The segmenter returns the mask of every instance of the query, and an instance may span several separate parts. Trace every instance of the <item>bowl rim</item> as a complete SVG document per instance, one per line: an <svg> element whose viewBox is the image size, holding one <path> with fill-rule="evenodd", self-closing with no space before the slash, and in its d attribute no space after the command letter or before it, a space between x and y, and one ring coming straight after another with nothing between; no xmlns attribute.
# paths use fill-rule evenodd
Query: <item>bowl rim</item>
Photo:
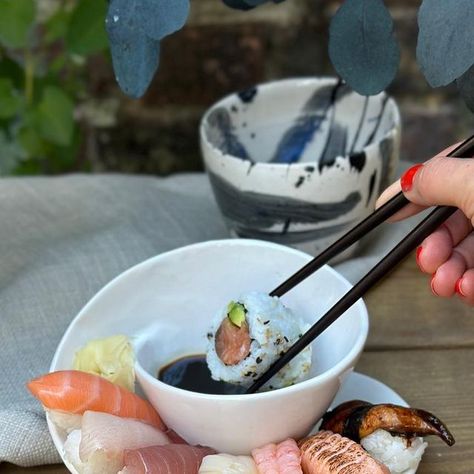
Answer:
<svg viewBox="0 0 474 474"><path fill-rule="evenodd" d="M211 401L223 400L236 401L266 399L277 396L300 392L312 386L319 385L343 373L351 363L361 354L367 338L369 327L369 318L367 308L364 302L361 298L354 306L358 306L359 311L360 327L357 338L352 347L346 353L337 364L332 366L320 374L287 387L276 390L251 394L227 395L219 395L194 392L169 385L159 380L147 371L139 361L140 359L139 353L144 343L136 348L136 359L135 368L138 381L142 378L149 384L171 395ZM303 257L309 261L314 257L302 251L298 250L275 243L253 239L226 239L222 240L214 240L183 247L166 253L166 255L190 248L202 248L223 243L233 245L256 246L270 247ZM337 271L328 265L321 267L331 274L344 285L350 289L353 285Z"/></svg>
<svg viewBox="0 0 474 474"><path fill-rule="evenodd" d="M246 160L224 152L219 148L209 141L205 132L205 125L208 120L209 116L216 108L226 106L240 91L235 91L224 96L207 108L201 118L199 126L199 134L201 147L205 146L213 151L221 160L228 159L242 163ZM325 76L318 76L295 77L273 80L257 84L253 87L265 90L275 87L283 87L286 85L291 85L301 87L320 84L324 82L336 84L339 80L336 76L323 75ZM386 105L392 107L394 115L393 126L379 140L374 141L363 147L364 151L371 150L376 147L385 139L391 136L395 136L400 135L401 123L401 116L399 108L393 97L391 97L385 90L373 96L364 96L367 97L373 97L378 96L387 97L387 101ZM308 166L308 162L298 162L289 164L283 163L277 163L261 162L257 161L251 166L272 167L289 167L304 168ZM203 152L204 162L208 161L207 154ZM348 157L348 154L341 155L341 157ZM352 90L352 93L359 95L356 91ZM246 88L251 89L252 87Z"/></svg>
<svg viewBox="0 0 474 474"><path fill-rule="evenodd" d="M362 298L355 303L359 310L360 328L355 343L339 362L320 374L291 386L271 391L252 394L228 395L215 395L189 391L168 385L158 380L145 370L139 362L139 355L140 347L136 348L135 370L139 384L141 385L140 377L162 390L178 396L186 396L214 401L221 400L236 401L265 399L286 394L296 393L314 385L318 385L344 372L353 360L357 359L363 349L368 335L369 325L368 310ZM273 249L302 257L306 260L312 260L312 256L302 251L272 242L254 239L239 239L231 238L204 241L184 246L158 254L134 265L116 276L98 291L86 304L72 320L63 335L57 347L49 368L50 372L57 370L59 359L70 336L78 322L101 297L113 287L129 276L146 268L154 265L162 259L169 258L184 253L216 246L259 247L273 248ZM350 289L353 285L338 272L327 264L323 268L330 273L338 280Z"/></svg>

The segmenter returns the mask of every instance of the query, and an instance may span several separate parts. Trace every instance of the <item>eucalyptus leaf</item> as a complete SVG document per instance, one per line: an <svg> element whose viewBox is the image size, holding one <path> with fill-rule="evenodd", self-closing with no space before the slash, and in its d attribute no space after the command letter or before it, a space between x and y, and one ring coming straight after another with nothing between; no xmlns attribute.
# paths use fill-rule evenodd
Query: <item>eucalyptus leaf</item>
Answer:
<svg viewBox="0 0 474 474"><path fill-rule="evenodd" d="M244 2L251 6L258 6L268 2L270 0L244 0Z"/></svg>
<svg viewBox="0 0 474 474"><path fill-rule="evenodd" d="M129 30L135 32L144 34L155 40L159 40L175 32L183 27L189 14L189 0L111 0L107 16L107 24L115 23L118 28L122 25Z"/></svg>
<svg viewBox="0 0 474 474"><path fill-rule="evenodd" d="M128 95L135 98L141 97L148 88L159 65L160 49L159 41L154 40L139 32L129 29L125 25L108 18L106 25L110 43L113 65L117 81L124 92Z"/></svg>
<svg viewBox="0 0 474 474"><path fill-rule="evenodd" d="M363 95L373 95L379 93L391 83L397 73L400 57L400 52L398 44L393 34L393 21L382 0L345 0L331 21L329 40L329 54L333 65L338 73L354 90Z"/></svg>
<svg viewBox="0 0 474 474"><path fill-rule="evenodd" d="M0 43L9 48L20 48L26 46L31 28L34 22L36 13L36 6L34 0L0 0Z"/></svg>
<svg viewBox="0 0 474 474"><path fill-rule="evenodd" d="M474 2L470 0L424 0L418 13L419 34L417 48L417 60L424 75L431 87L437 87L449 84L465 73L474 62L474 45L473 36L474 14Z"/></svg>
<svg viewBox="0 0 474 474"><path fill-rule="evenodd" d="M76 54L85 56L99 52L105 49L108 45L107 36L104 23L104 19L107 13L107 5L106 0L80 0L72 14L66 37L66 42L70 51Z"/></svg>
<svg viewBox="0 0 474 474"><path fill-rule="evenodd" d="M253 9L255 7L250 5L243 0L223 0L224 4L231 8L245 11Z"/></svg>
<svg viewBox="0 0 474 474"><path fill-rule="evenodd" d="M23 102L21 97L17 93L17 92L14 88L12 80L8 78L0 78L0 119L6 119L11 118L17 114Z"/></svg>
<svg viewBox="0 0 474 474"><path fill-rule="evenodd" d="M474 113L474 66L471 66L461 77L456 80L456 83L461 96L469 109Z"/></svg>
<svg viewBox="0 0 474 474"><path fill-rule="evenodd" d="M44 90L43 95L35 114L35 119L36 127L40 135L45 139L57 145L66 146L70 144L74 128L73 110L74 108L71 98L63 92L60 88L53 86L47 86Z"/></svg>

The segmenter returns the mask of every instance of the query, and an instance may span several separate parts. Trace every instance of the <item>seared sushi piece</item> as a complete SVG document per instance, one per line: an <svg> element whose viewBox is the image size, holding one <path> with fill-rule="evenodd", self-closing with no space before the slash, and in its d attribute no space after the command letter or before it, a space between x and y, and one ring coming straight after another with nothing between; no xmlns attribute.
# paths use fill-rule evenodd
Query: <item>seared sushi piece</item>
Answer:
<svg viewBox="0 0 474 474"><path fill-rule="evenodd" d="M261 375L265 372L276 359L287 351L309 327L303 320L295 315L277 298L263 293L251 292L242 295L236 302L231 302L217 315L209 332L206 359L213 379L248 387ZM265 389L279 388L293 384L303 379L308 375L311 365L311 348L309 345L266 384Z"/></svg>
<svg viewBox="0 0 474 474"><path fill-rule="evenodd" d="M388 468L381 463L370 456L360 445L349 439L328 431L322 431L317 434L306 439L300 442L301 458L301 464L304 474L390 474Z"/></svg>
<svg viewBox="0 0 474 474"><path fill-rule="evenodd" d="M320 429L338 433L360 443L372 456L385 464L390 470L392 474L410 474L415 473L427 445L423 440L423 436L433 435L437 436L450 446L454 445L455 439L442 421L433 414L423 410L390 404L380 404L376 405L360 400L353 400L342 404L324 415Z"/></svg>

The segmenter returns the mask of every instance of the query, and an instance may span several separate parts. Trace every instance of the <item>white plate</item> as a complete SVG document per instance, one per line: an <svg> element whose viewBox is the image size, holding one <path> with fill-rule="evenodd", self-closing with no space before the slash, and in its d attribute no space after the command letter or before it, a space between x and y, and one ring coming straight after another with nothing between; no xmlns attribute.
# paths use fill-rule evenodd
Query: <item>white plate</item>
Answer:
<svg viewBox="0 0 474 474"><path fill-rule="evenodd" d="M334 407L346 401L357 399L367 401L373 404L388 403L409 407L407 403L398 393L383 383L366 375L360 373L354 372L346 379L330 407Z"/></svg>
<svg viewBox="0 0 474 474"><path fill-rule="evenodd" d="M332 408L346 401L358 399L367 401L374 404L383 403L389 403L404 406L408 406L407 402L395 391L391 388L383 383L375 379L363 374L356 372L352 372L346 379L333 402L330 408ZM55 442L57 448L64 462L63 450L63 442L56 437ZM78 474L72 465L65 462L67 468L74 474Z"/></svg>

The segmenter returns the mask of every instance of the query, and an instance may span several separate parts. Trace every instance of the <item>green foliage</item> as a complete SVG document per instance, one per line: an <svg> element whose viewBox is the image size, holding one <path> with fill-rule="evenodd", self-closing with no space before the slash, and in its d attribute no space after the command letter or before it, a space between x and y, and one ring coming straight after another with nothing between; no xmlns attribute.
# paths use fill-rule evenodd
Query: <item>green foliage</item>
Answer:
<svg viewBox="0 0 474 474"><path fill-rule="evenodd" d="M12 79L6 78L0 78L0 119L8 119L14 117L20 109L23 103L22 98L18 94L14 87Z"/></svg>
<svg viewBox="0 0 474 474"><path fill-rule="evenodd" d="M25 47L28 42L30 33L35 17L36 9L34 0L0 0L0 42L8 47L17 48Z"/></svg>
<svg viewBox="0 0 474 474"><path fill-rule="evenodd" d="M88 55L96 53L106 48L108 44L107 35L105 29L105 19L107 11L107 6L105 1L91 0L82 0L78 5L72 15L67 35L67 43L71 52L81 55Z"/></svg>
<svg viewBox="0 0 474 474"><path fill-rule="evenodd" d="M78 155L81 145L81 124L74 119L74 109L87 99L85 66L90 55L103 53L108 48L104 22L107 8L107 0L0 0L0 174L58 173L85 169L86 164L81 164ZM53 10L46 12L40 8L45 5Z"/></svg>
<svg viewBox="0 0 474 474"><path fill-rule="evenodd" d="M66 146L71 142L74 128L73 111L74 106L72 100L59 88L52 86L45 87L45 89L41 100L37 108L35 117L37 130L42 138L54 144Z"/></svg>

